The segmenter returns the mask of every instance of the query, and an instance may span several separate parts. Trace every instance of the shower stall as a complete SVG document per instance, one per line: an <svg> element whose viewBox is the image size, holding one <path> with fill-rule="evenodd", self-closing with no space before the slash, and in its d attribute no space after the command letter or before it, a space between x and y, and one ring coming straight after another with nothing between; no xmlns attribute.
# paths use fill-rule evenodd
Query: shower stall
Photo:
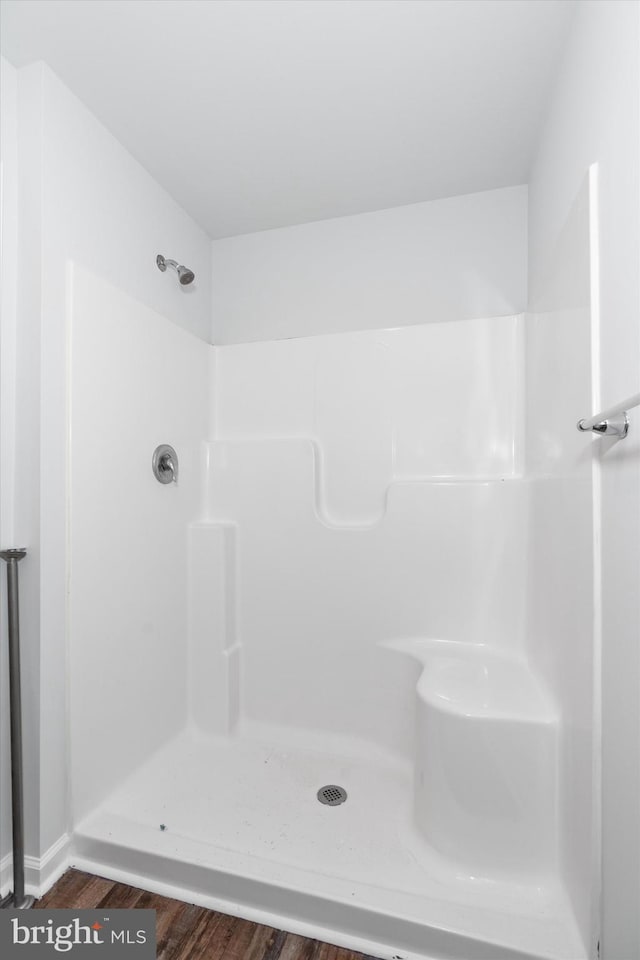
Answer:
<svg viewBox="0 0 640 960"><path fill-rule="evenodd" d="M568 218L536 316L501 316L213 347L197 339L77 264L71 266L69 680L74 865L275 923L387 957L513 958L586 956L592 930L595 814L593 599L583 586L593 578L592 441L575 429L579 413L591 413L591 289L596 257L589 228L596 187L594 169ZM536 355L568 306L561 336L571 339L577 371L552 412L539 410ZM557 650L551 618L571 621L582 648L567 690L571 638ZM164 442L174 447L175 485L152 471L151 453ZM566 563L579 564L579 578L562 577ZM569 501L582 523L563 515Z"/></svg>
<svg viewBox="0 0 640 960"><path fill-rule="evenodd" d="M456 155L474 175L472 188L288 219L251 229L204 231L149 172L43 62L2 62L2 253L0 547L27 546L20 570L25 776L26 892L42 895L69 866L388 960L631 960L638 887L631 850L637 825L637 585L640 574L640 410L613 413L605 430L588 422L640 389L639 225L628 212L640 203L638 3L573 3L557 68L526 123L535 128L526 174L503 174L504 143L492 166L467 128ZM467 23L482 8L511 31L522 17L553 19L556 4L381 4L370 5L381 18L449 16L475 57L479 48ZM236 18L249 37L267 4L183 4L172 21L171 50L189 49L194 71L222 62L207 49L200 63L197 16ZM304 17L357 17L360 4L285 4L261 27L276 45L286 22L315 51ZM146 21L145 4L115 4L113 18L140 13L122 50L122 77L139 28L150 46L174 4L165 2ZM0 896L8 892L11 867L3 721L0 731ZM170 81L156 129L185 122L201 100L180 89L181 111L172 111ZM249 214L248 150L237 168L236 223ZM547 56L551 39L519 29L524 72L530 47ZM97 4L54 4L62 17L103 16ZM287 72L273 52L261 80L269 91ZM188 147L205 155L210 141L196 124ZM287 188L294 200L303 181L301 161ZM204 200L225 190L212 172ZM205 189L181 169L181 190ZM349 166L345 140L329 159ZM301 55L294 76L316 75ZM216 128L215 156L229 145ZM486 113L510 109L507 94ZM381 83L378 57L369 82ZM412 47L416 70L426 58Z"/></svg>

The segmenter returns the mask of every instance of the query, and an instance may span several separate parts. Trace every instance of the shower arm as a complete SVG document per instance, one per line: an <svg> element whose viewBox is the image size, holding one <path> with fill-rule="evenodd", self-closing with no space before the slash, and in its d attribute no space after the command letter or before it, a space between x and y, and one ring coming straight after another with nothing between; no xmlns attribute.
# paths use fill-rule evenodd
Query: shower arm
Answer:
<svg viewBox="0 0 640 960"><path fill-rule="evenodd" d="M195 280L195 274L191 269L171 258L166 258L161 254L156 255L156 265L161 272L166 272L167 267L171 267L177 274L179 281L182 286L188 286Z"/></svg>
<svg viewBox="0 0 640 960"><path fill-rule="evenodd" d="M640 392L615 405L589 418L578 420L577 429L582 432L592 431L600 435L616 436L622 439L627 435L629 428L629 419L627 410L640 405Z"/></svg>

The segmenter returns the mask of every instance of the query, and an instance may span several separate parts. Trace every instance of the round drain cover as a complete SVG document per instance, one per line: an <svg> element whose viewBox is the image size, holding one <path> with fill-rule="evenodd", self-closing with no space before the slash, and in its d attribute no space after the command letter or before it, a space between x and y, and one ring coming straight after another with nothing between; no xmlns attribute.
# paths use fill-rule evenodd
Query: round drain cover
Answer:
<svg viewBox="0 0 640 960"><path fill-rule="evenodd" d="M319 790L317 794L317 799L322 803L326 805L335 806L339 805L346 801L347 797L347 792L343 787L336 785L326 785Z"/></svg>

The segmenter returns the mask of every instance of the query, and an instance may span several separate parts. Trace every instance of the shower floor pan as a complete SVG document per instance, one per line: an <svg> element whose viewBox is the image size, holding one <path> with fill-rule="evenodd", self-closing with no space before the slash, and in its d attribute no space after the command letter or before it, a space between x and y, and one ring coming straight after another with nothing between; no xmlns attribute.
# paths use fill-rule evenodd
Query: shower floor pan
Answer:
<svg viewBox="0 0 640 960"><path fill-rule="evenodd" d="M526 883L521 880L497 882L465 875L464 869L440 858L411 827L411 768L380 755L363 762L363 747L353 743L351 752L331 753L336 745L315 742L312 737L272 730L267 741L246 735L218 739L187 731L168 743L74 830L72 862L76 867L139 887L361 951L386 960L534 960L582 960L585 956L563 889L552 881ZM344 786L349 799L335 807L317 802L317 791L326 784Z"/></svg>

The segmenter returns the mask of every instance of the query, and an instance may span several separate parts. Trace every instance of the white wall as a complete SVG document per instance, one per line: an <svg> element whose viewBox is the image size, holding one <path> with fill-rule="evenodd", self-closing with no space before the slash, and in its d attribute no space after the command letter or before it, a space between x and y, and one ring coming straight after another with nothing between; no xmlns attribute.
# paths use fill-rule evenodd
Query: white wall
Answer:
<svg viewBox="0 0 640 960"><path fill-rule="evenodd" d="M221 344L296 337L347 331L516 314L525 310L527 290L526 270L527 188L520 186L423 203L214 241L212 245L213 342Z"/></svg>
<svg viewBox="0 0 640 960"><path fill-rule="evenodd" d="M8 224L3 215L3 229L2 298L2 467L2 537L7 546L26 546L29 554L20 564L20 607L24 754L25 760L25 840L28 853L37 854L39 847L40 817L39 736L40 714L39 682L40 578L39 560L40 514L39 504L40 382L41 360L40 354L41 252L38 233L31 234L38 242L30 242L29 230L38 230L41 208L40 156L42 151L39 104L27 118L21 105L30 92L29 83L20 86L18 73L7 63L3 62L2 91L3 137L3 186L7 187ZM20 284L18 263L29 281Z"/></svg>
<svg viewBox="0 0 640 960"><path fill-rule="evenodd" d="M201 444L206 436L210 346L111 285L74 265L72 272L70 411L70 482L69 671L72 801L74 823L108 795L109 790L187 723L187 524L198 516L201 497ZM179 458L178 484L161 485L151 473L152 452L159 443L171 443Z"/></svg>
<svg viewBox="0 0 640 960"><path fill-rule="evenodd" d="M560 862L564 879L585 945L595 954L599 925L592 922L594 895L593 841L599 809L593 798L593 766L595 734L594 671L598 639L594 630L594 559L592 443L576 430L576 421L593 406L591 365L592 287L597 275L597 257L591 249L591 223L597 196L586 179L556 245L549 250L545 284L526 318L527 445L526 458L529 491L529 562L527 622L529 656L556 698L561 717L559 778Z"/></svg>
<svg viewBox="0 0 640 960"><path fill-rule="evenodd" d="M545 252L554 246L590 163L599 164L600 330L599 374L596 385L603 408L637 391L640 380L640 263L639 179L640 175L640 5L636 2L586 0L579 7L547 117L530 180L530 273L533 302L544 283ZM622 443L598 445L601 469L602 583L603 901L602 954L606 960L627 960L640 952L639 914L640 884L639 874L640 744L639 690L640 580L640 417L635 411L631 435ZM563 370L575 364L574 344L566 344Z"/></svg>
<svg viewBox="0 0 640 960"><path fill-rule="evenodd" d="M16 359L17 237L17 85L16 72L6 60L0 58L0 361L0 546L4 548L14 546L13 510L15 497L14 480L15 451L16 385L15 369ZM0 865L11 849L8 687L6 682L8 665L7 643L2 642L0 652L0 769ZM1 569L0 598L1 635L5 637L6 609L5 570ZM5 878L0 867L0 895L4 895Z"/></svg>
<svg viewBox="0 0 640 960"><path fill-rule="evenodd" d="M33 549L28 567L23 568L25 684L29 703L27 725L36 724L28 743L30 754L27 790L27 853L40 857L67 829L67 773L65 703L66 490L65 451L67 371L65 333L68 304L67 264L72 258L176 323L206 340L210 321L210 245L207 237L42 63L18 70L20 266L18 312L18 407L22 419L17 430L15 538ZM181 288L173 275L159 273L154 262L159 251L193 267L197 280L191 288ZM40 670L47 683L39 684Z"/></svg>

